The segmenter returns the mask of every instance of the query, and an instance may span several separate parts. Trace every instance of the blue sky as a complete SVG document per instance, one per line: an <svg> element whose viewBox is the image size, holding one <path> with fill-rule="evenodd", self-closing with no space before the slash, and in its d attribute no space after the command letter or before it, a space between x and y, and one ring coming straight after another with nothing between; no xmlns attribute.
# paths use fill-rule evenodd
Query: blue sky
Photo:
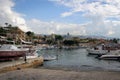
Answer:
<svg viewBox="0 0 120 80"><path fill-rule="evenodd" d="M16 2L15 8L14 6L15 11L25 14L26 14L26 17L24 18L29 19L36 18L37 19L41 19L47 21L54 19L59 18L59 13L63 12L64 8L60 7L59 7L53 3L49 1L45 0L33 0L35 1L31 0L18 0L14 1Z"/></svg>
<svg viewBox="0 0 120 80"><path fill-rule="evenodd" d="M14 10L21 13L26 15L24 18L28 20L29 19L36 18L34 19L39 19L45 21L55 21L65 23L63 22L68 23L79 23L86 22L86 19L83 17L82 17L80 13L76 13L75 15L64 18L60 17L60 14L64 12L70 8L59 5L61 4L56 4L50 1L46 0L33 0L35 1L31 0L15 0L16 6L15 4Z"/></svg>
<svg viewBox="0 0 120 80"><path fill-rule="evenodd" d="M27 31L31 30L32 31L39 34L49 34L53 33L60 34L65 34L69 32L70 34L75 35L101 35L111 37L119 37L120 31L120 0L0 0L0 6L4 6L0 8L0 18L1 16L0 24L3 25L3 23L7 22L12 24L15 25L19 26L22 30Z"/></svg>

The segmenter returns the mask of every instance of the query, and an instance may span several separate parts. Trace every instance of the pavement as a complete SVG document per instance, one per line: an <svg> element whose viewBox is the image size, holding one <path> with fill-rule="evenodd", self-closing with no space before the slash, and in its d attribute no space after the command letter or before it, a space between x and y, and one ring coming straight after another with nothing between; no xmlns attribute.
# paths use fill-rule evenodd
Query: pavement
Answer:
<svg viewBox="0 0 120 80"><path fill-rule="evenodd" d="M30 69L25 69L13 71L5 73L0 74L0 80L120 80L120 72L116 72L104 71L84 71L78 72L72 71L56 70L42 69L38 69L28 68Z"/></svg>
<svg viewBox="0 0 120 80"><path fill-rule="evenodd" d="M20 60L16 60L10 61L0 62L0 69L4 68L5 67L13 66L25 63L24 59L18 59ZM37 58L27 59L26 63L27 62L29 63L35 60L42 58L40 57Z"/></svg>
<svg viewBox="0 0 120 80"><path fill-rule="evenodd" d="M1 68L12 66L24 63L26 62L22 59L18 60L16 60L3 62L0 62L0 69L3 69Z"/></svg>

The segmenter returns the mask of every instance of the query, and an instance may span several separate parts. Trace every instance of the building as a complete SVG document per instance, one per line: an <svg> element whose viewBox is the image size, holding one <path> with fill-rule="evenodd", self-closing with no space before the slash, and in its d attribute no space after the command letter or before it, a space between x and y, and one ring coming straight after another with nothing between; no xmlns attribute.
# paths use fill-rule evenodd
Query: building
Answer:
<svg viewBox="0 0 120 80"><path fill-rule="evenodd" d="M16 27L3 27L3 28L6 32L6 36L8 40L12 40L16 42L20 42L20 38L21 39L25 40L26 34L25 36L25 32L23 32L20 28Z"/></svg>

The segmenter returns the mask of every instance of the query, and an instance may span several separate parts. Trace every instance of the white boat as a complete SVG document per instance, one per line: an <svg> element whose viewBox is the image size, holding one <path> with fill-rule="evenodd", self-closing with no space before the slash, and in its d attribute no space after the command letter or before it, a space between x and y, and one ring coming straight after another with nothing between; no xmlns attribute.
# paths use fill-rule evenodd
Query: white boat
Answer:
<svg viewBox="0 0 120 80"><path fill-rule="evenodd" d="M104 55L101 56L100 59L104 59L115 60L119 60L120 58L120 50L116 50L114 51L110 51L108 54Z"/></svg>
<svg viewBox="0 0 120 80"><path fill-rule="evenodd" d="M114 60L120 60L120 55L112 55L114 54L110 55L111 54L107 55L103 55L99 58L101 59Z"/></svg>
<svg viewBox="0 0 120 80"><path fill-rule="evenodd" d="M26 53L26 58L28 59L37 58L38 56L37 50L33 51L35 52L30 52Z"/></svg>
<svg viewBox="0 0 120 80"><path fill-rule="evenodd" d="M57 57L52 55L42 55L42 56L45 62L46 61L53 60L57 59Z"/></svg>
<svg viewBox="0 0 120 80"><path fill-rule="evenodd" d="M108 52L110 51L105 49L105 45L103 44L95 46L91 48L88 48L87 50L88 54L95 55L100 55L100 56L105 54L110 53Z"/></svg>
<svg viewBox="0 0 120 80"><path fill-rule="evenodd" d="M88 54L93 55L103 55L108 53L108 50L97 50L91 49L87 49Z"/></svg>
<svg viewBox="0 0 120 80"><path fill-rule="evenodd" d="M19 47L20 49L24 49L28 50L26 54L26 59L37 58L38 56L38 52L37 54L38 51L35 46L24 45L20 45Z"/></svg>

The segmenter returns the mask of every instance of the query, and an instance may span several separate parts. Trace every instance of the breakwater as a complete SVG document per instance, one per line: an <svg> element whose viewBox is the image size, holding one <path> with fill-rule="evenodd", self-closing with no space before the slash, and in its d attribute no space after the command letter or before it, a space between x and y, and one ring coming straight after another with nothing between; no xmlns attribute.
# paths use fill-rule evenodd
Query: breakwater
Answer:
<svg viewBox="0 0 120 80"><path fill-rule="evenodd" d="M26 64L24 61L18 61L20 60L13 62L7 63L7 64L1 67L0 68L0 73L4 73L9 71L18 70L26 68L30 68L33 67L31 68L36 67L39 65L42 65L43 63L43 58L41 57L36 58L27 60Z"/></svg>

